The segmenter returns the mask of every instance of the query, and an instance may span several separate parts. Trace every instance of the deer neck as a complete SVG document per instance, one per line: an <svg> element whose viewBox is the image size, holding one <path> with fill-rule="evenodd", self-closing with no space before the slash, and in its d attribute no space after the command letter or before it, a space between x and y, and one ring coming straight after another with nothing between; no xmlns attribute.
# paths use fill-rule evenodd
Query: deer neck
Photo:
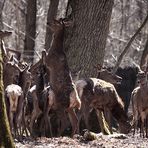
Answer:
<svg viewBox="0 0 148 148"><path fill-rule="evenodd" d="M63 45L64 35L64 31L59 31L61 32L55 33L53 35L51 45L49 52L56 52L54 51L59 52L63 51Z"/></svg>

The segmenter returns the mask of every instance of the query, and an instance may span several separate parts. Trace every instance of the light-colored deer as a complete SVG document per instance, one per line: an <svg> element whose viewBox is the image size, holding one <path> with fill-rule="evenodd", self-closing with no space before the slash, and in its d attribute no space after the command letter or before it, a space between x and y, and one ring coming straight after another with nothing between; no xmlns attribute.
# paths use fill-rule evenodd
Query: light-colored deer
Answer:
<svg viewBox="0 0 148 148"><path fill-rule="evenodd" d="M138 129L138 122L141 122L140 127L141 130L139 131L143 132L139 135L141 135L142 133L143 137L148 137L147 125L146 122L148 114L148 97L147 99L148 93L148 86L147 73L147 69L146 71L142 71L138 73L137 78L138 80L140 85L133 90L131 97L133 113L133 119L134 131L134 135L137 127Z"/></svg>

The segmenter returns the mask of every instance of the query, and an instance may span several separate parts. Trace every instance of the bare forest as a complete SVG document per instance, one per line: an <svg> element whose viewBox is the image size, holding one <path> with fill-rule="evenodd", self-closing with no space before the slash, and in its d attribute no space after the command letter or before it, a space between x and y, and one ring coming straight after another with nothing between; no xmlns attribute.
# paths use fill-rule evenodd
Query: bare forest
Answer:
<svg viewBox="0 0 148 148"><path fill-rule="evenodd" d="M81 147L101 147L109 148L113 147L117 148L121 147L134 148L142 147L147 148L148 144L147 140L148 136L148 76L148 0L0 0L0 147L8 148L19 147L25 148L34 147Z"/></svg>

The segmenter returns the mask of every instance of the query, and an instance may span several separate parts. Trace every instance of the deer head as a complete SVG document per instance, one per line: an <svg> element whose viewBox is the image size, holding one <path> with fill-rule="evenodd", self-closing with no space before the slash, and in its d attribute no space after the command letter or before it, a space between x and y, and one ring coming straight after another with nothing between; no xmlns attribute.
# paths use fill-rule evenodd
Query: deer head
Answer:
<svg viewBox="0 0 148 148"><path fill-rule="evenodd" d="M98 65L93 67L97 68L98 72L98 74L97 78L104 80L113 84L116 84L121 83L122 79L121 77L115 74L113 74L111 70L109 71L106 67L102 67L99 63Z"/></svg>

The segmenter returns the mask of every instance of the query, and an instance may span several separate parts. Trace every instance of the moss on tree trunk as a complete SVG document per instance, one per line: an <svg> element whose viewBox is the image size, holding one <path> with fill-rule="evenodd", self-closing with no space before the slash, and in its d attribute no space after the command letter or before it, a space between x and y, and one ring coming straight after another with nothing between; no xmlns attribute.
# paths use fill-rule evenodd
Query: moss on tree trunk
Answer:
<svg viewBox="0 0 148 148"><path fill-rule="evenodd" d="M7 116L6 112L6 108L4 100L4 94L3 79L3 73L2 58L2 53L0 49L0 148L4 147L5 148L13 148L15 147L12 136L11 134L9 125Z"/></svg>

